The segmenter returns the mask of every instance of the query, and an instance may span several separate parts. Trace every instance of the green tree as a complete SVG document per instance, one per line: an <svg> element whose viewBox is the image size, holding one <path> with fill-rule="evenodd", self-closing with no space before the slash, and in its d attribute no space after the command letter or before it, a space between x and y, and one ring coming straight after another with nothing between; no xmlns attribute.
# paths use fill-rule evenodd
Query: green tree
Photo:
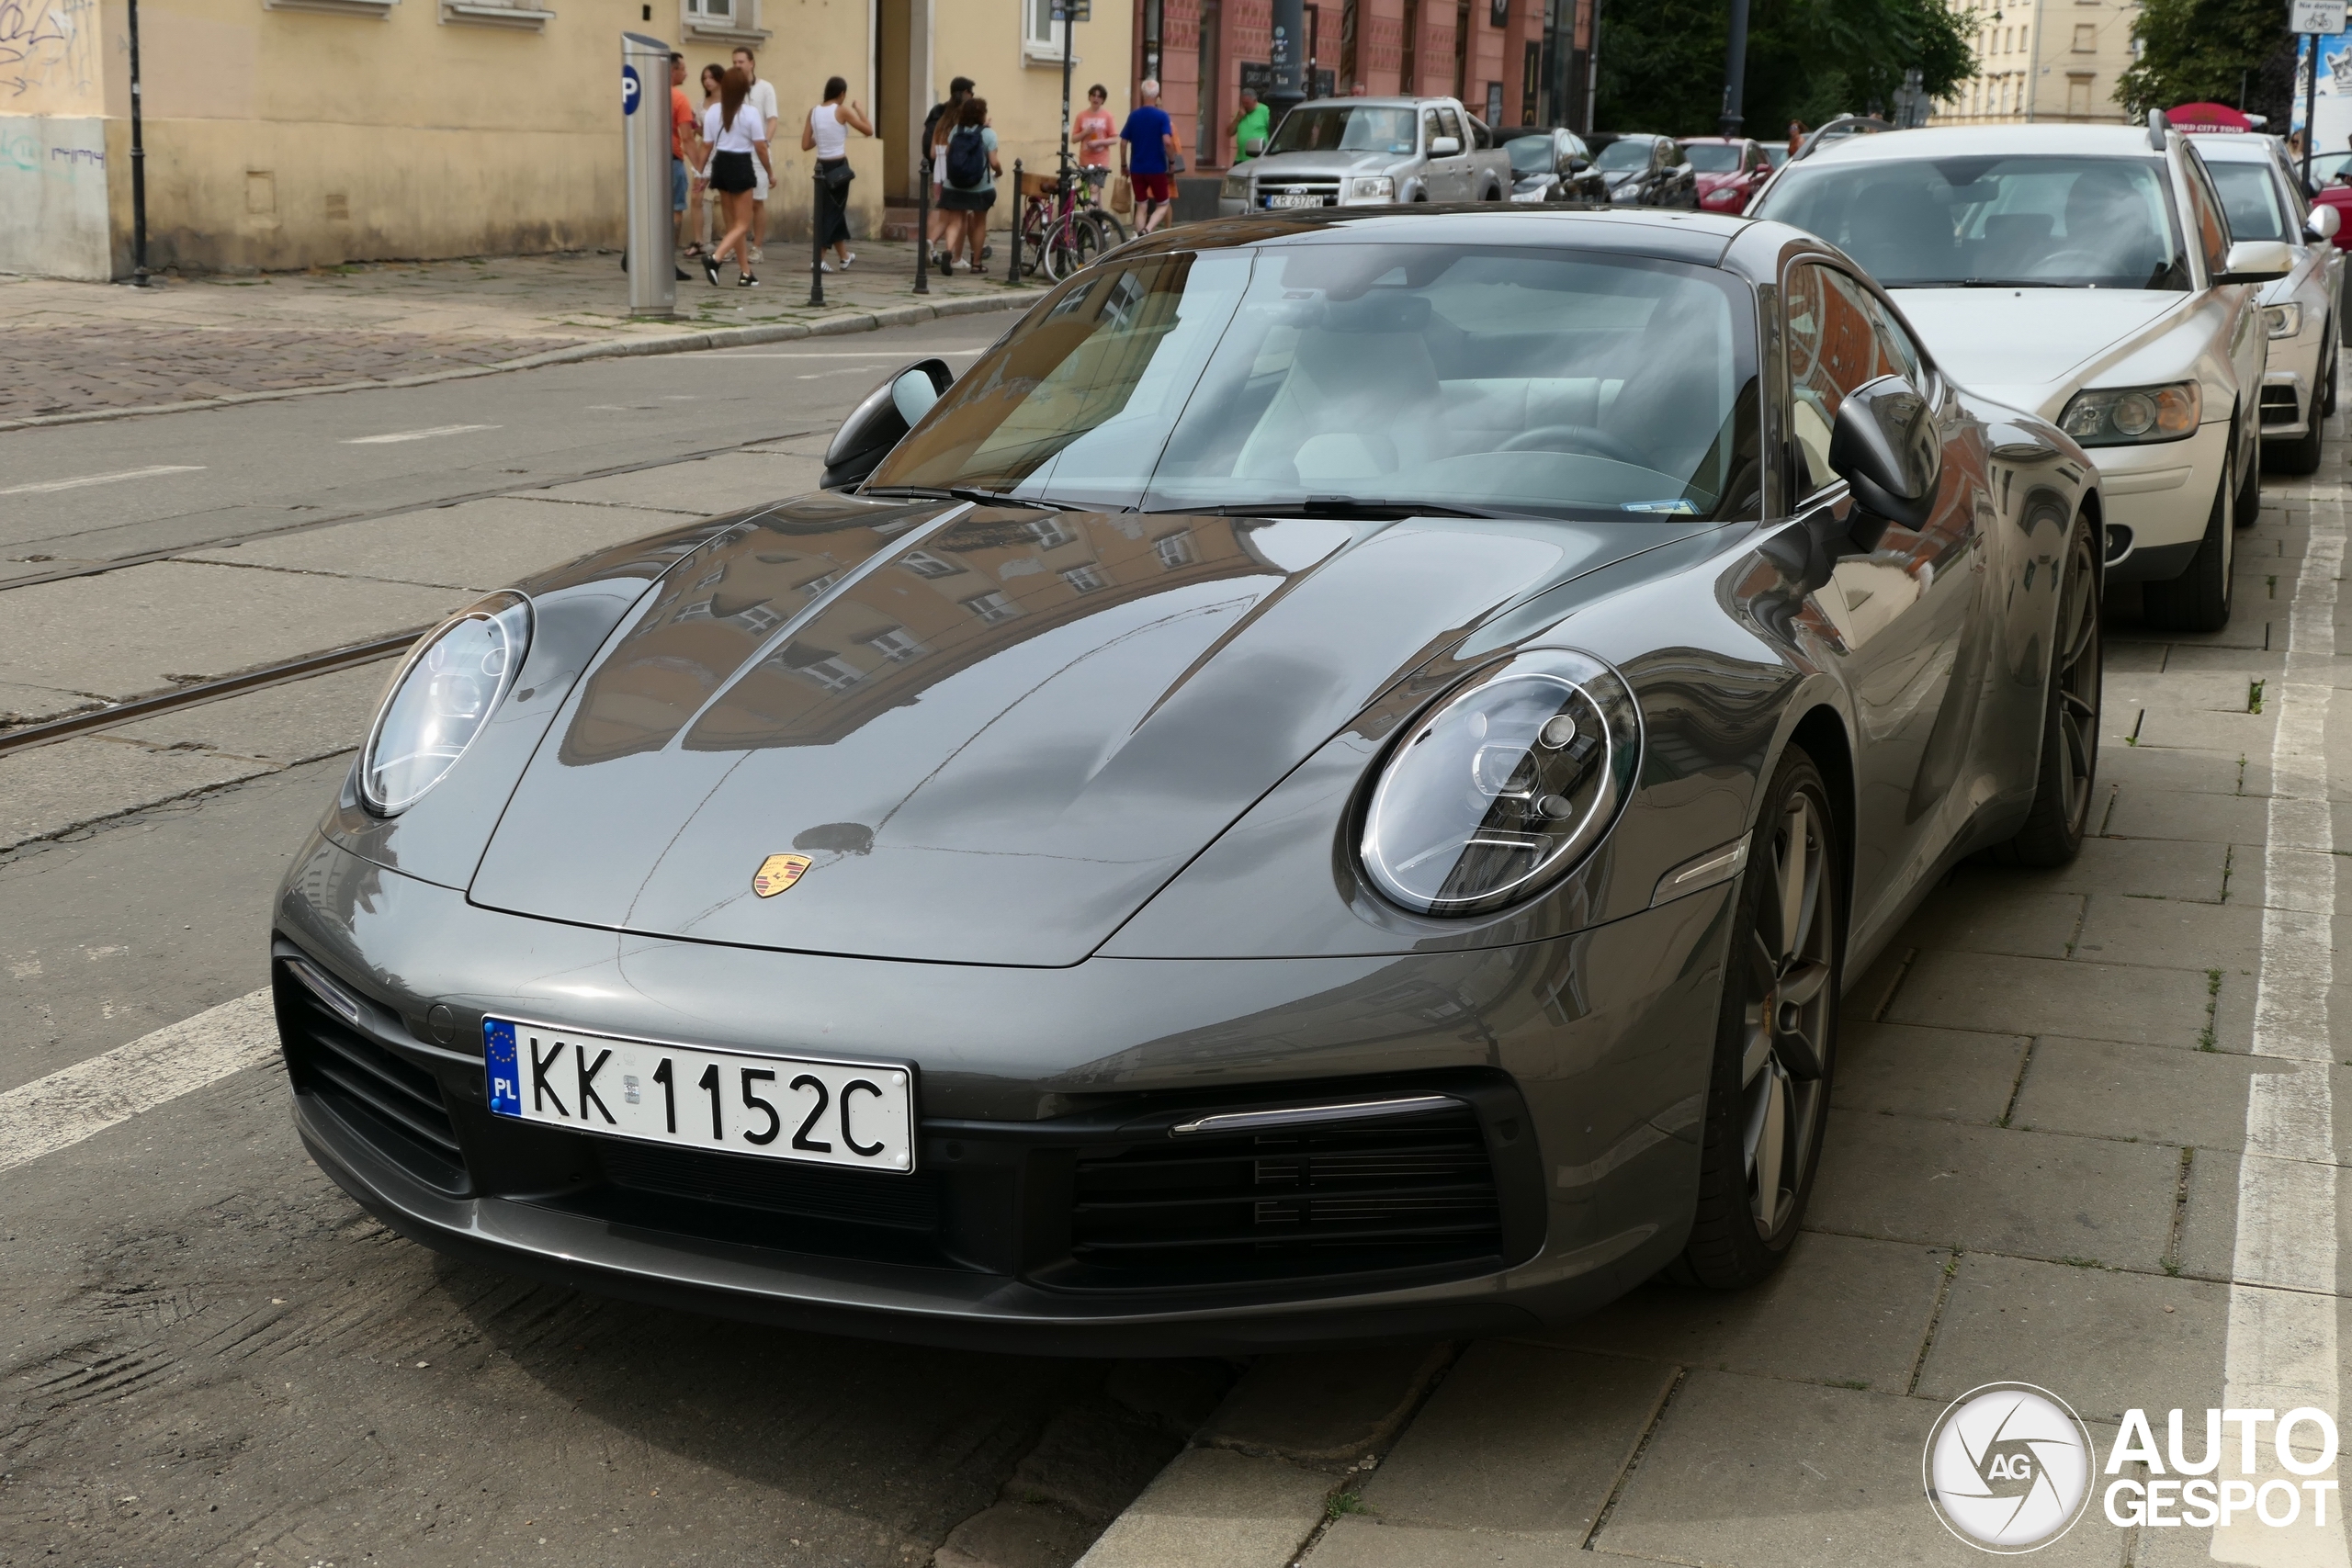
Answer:
<svg viewBox="0 0 2352 1568"><path fill-rule="evenodd" d="M2164 108L2188 102L2222 102L2276 117L2286 107L2278 89L2283 75L2291 83L2293 39L2287 31L2286 9L2275 0L2147 0L2133 25L2133 38L2141 48L2141 59L2120 76L2113 98L2136 118L2151 108ZM2274 129L2283 130L2283 120L2274 119Z"/></svg>
<svg viewBox="0 0 2352 1568"><path fill-rule="evenodd" d="M1946 0L1752 0L1743 114L1750 135L1777 141L1792 118L1815 126L1838 114L1889 107L1907 71L1918 68L1929 96L1942 97L1975 73L1968 36ZM1696 135L1714 132L1721 112L1728 13L1724 0L1617 0L1602 9L1597 124L1600 129Z"/></svg>

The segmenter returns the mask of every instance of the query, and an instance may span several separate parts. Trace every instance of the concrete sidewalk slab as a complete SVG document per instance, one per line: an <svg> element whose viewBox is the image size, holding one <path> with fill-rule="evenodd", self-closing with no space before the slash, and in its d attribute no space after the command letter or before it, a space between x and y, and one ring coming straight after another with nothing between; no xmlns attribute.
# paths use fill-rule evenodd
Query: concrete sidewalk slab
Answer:
<svg viewBox="0 0 2352 1568"><path fill-rule="evenodd" d="M2092 897L2075 951L2079 954L2098 954L2105 964L2203 971L2215 967L2236 968L2252 964L2260 956L2261 910L2235 900L2224 905L2140 898L2105 895Z"/></svg>
<svg viewBox="0 0 2352 1568"><path fill-rule="evenodd" d="M1844 1024L1832 1094L1833 1108L1842 1113L1882 1113L1991 1124L2002 1119L2014 1097L2029 1043L2028 1037L1849 1020Z"/></svg>
<svg viewBox="0 0 2352 1568"><path fill-rule="evenodd" d="M1211 1448L1193 1448L1179 1455L1087 1551L1076 1568L1283 1568L1324 1519L1333 1477L1279 1460Z"/></svg>
<svg viewBox="0 0 2352 1568"><path fill-rule="evenodd" d="M192 553L179 558L483 592L609 546L673 526L681 520L677 513L560 502L526 496L486 499L268 537L232 547Z"/></svg>
<svg viewBox="0 0 2352 1568"><path fill-rule="evenodd" d="M154 750L97 737L81 737L0 758L0 850L60 835L96 821L276 771L276 764L200 750Z"/></svg>
<svg viewBox="0 0 2352 1568"><path fill-rule="evenodd" d="M1464 1529L1400 1526L1383 1520L1351 1515L1336 1521L1303 1561L1311 1568L1554 1568L1573 1559L1580 1545L1580 1533L1523 1534L1485 1529Z"/></svg>
<svg viewBox="0 0 2352 1568"><path fill-rule="evenodd" d="M2037 1042L2016 1105L2013 1121L2021 1129L2233 1152L2244 1146L2245 1100L2251 1079L2284 1070L2276 1061L2236 1052L2180 1051L2145 1045L2046 1037ZM2337 1094L2352 1093L2352 1068L2331 1068ZM2338 1151L2352 1149L2352 1127L2337 1126Z"/></svg>
<svg viewBox="0 0 2352 1568"><path fill-rule="evenodd" d="M1920 953L1884 1018L1888 1021L2009 1034L2064 1033L2075 1037L2128 1040L2194 1046L2206 1022L2206 977L2194 972L2126 967L2119 964L1929 951Z"/></svg>
<svg viewBox="0 0 2352 1568"><path fill-rule="evenodd" d="M1260 1359L1203 1427L1196 1440L1205 1445L1278 1456L1302 1463L1342 1464L1384 1447L1413 1415L1430 1385L1454 1359L1454 1346L1403 1343L1355 1350L1283 1354Z"/></svg>

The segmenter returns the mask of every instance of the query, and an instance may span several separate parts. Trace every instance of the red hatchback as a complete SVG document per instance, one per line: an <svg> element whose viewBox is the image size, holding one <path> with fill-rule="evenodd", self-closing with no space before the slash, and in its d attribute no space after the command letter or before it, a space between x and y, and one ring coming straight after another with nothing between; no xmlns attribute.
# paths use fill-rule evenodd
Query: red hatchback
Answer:
<svg viewBox="0 0 2352 1568"><path fill-rule="evenodd" d="M1729 215L1742 214L1773 171L1762 146L1753 140L1713 137L1683 139L1679 143L1694 173L1699 206L1703 210Z"/></svg>

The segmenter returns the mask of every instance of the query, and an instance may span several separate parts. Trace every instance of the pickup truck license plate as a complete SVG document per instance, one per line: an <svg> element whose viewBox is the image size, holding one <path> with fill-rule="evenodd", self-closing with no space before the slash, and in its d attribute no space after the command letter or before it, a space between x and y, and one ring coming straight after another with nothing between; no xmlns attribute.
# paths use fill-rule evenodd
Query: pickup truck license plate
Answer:
<svg viewBox="0 0 2352 1568"><path fill-rule="evenodd" d="M1325 205L1323 196L1314 193L1292 192L1269 193L1266 198L1266 206L1270 209L1290 209L1318 208Z"/></svg>
<svg viewBox="0 0 2352 1568"><path fill-rule="evenodd" d="M492 1113L532 1123L654 1143L799 1162L903 1173L913 1169L912 1075L902 1066L752 1055L650 1043L490 1017L484 1023L487 1084Z"/></svg>

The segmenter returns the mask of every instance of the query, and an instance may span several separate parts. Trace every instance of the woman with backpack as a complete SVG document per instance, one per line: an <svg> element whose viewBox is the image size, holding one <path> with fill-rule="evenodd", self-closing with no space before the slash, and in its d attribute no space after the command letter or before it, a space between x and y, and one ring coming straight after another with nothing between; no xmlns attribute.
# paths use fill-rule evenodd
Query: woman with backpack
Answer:
<svg viewBox="0 0 2352 1568"><path fill-rule="evenodd" d="M871 122L854 100L846 100L847 81L837 74L827 81L821 104L811 110L804 125L801 149L816 153L816 168L825 188L824 210L820 219L824 231L819 248L832 247L838 261L822 263L824 271L845 271L855 257L848 248L851 234L847 215L848 188L854 176L847 156L847 134L852 129L870 137L875 133Z"/></svg>
<svg viewBox="0 0 2352 1568"><path fill-rule="evenodd" d="M719 283L718 263L732 250L739 268L738 288L757 288L758 280L752 271L749 253L753 196L760 168L773 176L764 116L745 107L752 85L747 73L739 67L729 69L721 82L720 101L705 110L704 140L712 150L710 185L720 193L727 226L726 237L702 259L705 274L713 287Z"/></svg>
<svg viewBox="0 0 2352 1568"><path fill-rule="evenodd" d="M996 134L989 126L987 99L975 96L965 101L945 138L941 156L944 173L941 200L944 210L958 215L960 232L951 231L955 246L965 253L968 273L980 274L988 216L996 197L995 176L1002 172Z"/></svg>

